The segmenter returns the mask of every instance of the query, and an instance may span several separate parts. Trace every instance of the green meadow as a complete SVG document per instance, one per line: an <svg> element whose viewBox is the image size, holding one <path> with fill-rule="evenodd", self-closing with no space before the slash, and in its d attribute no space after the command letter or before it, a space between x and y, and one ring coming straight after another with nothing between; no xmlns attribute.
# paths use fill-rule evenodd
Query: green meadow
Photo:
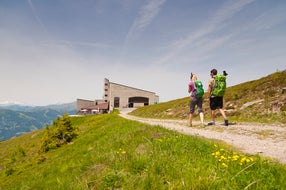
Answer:
<svg viewBox="0 0 286 190"><path fill-rule="evenodd" d="M56 146L46 151L41 150L44 141L47 137L47 129L37 131L12 139L0 143L0 190L13 189L43 189L47 190L66 189L94 189L98 190L102 189L152 189L156 190L165 189L263 189L286 189L286 167L273 160L262 158L257 155L246 155L221 142L185 135L165 129L159 126L153 126L122 118L115 112L110 114L81 117L70 117L72 128L76 130L77 136L67 143Z"/></svg>

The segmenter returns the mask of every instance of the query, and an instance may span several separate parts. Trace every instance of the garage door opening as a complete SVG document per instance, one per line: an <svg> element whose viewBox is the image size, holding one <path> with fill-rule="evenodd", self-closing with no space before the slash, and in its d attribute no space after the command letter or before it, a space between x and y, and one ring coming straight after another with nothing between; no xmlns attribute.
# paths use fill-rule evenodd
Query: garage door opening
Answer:
<svg viewBox="0 0 286 190"><path fill-rule="evenodd" d="M132 108L133 107L140 107L149 105L149 98L143 97L130 97L128 101L128 107Z"/></svg>

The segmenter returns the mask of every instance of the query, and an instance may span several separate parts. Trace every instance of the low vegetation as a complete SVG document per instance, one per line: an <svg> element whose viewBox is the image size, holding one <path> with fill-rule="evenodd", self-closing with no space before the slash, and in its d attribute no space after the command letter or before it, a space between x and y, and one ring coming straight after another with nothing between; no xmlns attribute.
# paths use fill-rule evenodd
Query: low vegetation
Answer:
<svg viewBox="0 0 286 190"><path fill-rule="evenodd" d="M278 163L274 160L263 159L256 155L245 155L222 143L193 136L184 135L176 132L167 130L159 126L152 126L134 121L123 119L116 112L111 114L92 116L66 118L74 128L78 128L78 136L66 144L46 152L40 151L42 138L46 135L45 129L37 131L6 141L0 142L0 189L131 189L259 189L285 189L286 171L285 166Z"/></svg>
<svg viewBox="0 0 286 190"><path fill-rule="evenodd" d="M224 107L227 115L231 121L248 122L258 122L282 124L286 124L286 92L282 90L286 88L286 70L284 71L278 71L270 75L257 80L252 81L233 86L227 88L224 98ZM188 119L190 97L180 99L140 108L135 110L130 114L142 117L173 119ZM206 98L206 94L205 93L203 107L206 119L210 119L209 103ZM220 113L218 111L216 116L221 117Z"/></svg>
<svg viewBox="0 0 286 190"><path fill-rule="evenodd" d="M41 144L40 151L42 152L46 152L52 149L54 149L70 142L77 136L77 128L76 128L72 126L70 117L66 114L65 114L61 117L59 117L54 121L52 126L46 126L43 137L41 140Z"/></svg>

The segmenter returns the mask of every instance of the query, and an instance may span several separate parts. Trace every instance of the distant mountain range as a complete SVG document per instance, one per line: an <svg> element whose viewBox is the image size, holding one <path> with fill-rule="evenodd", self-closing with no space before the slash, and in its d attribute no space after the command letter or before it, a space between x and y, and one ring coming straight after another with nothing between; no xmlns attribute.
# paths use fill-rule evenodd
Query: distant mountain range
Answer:
<svg viewBox="0 0 286 190"><path fill-rule="evenodd" d="M57 117L67 113L71 115L76 113L76 101L71 103L59 104L44 106L30 106L14 104L6 104L0 105L0 141L5 140L32 131L40 129L46 126L51 124Z"/></svg>
<svg viewBox="0 0 286 190"><path fill-rule="evenodd" d="M23 112L35 111L45 109L52 109L61 112L66 112L75 111L76 109L76 102L72 102L70 103L59 104L55 104L44 106L33 106L25 105L14 103L7 103L1 104L0 102L0 109L6 109L16 111L25 111Z"/></svg>

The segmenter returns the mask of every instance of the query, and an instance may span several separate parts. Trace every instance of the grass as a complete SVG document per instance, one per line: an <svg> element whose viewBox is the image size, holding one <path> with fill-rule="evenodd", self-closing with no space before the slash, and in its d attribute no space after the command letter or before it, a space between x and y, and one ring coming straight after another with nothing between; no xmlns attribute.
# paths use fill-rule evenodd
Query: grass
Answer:
<svg viewBox="0 0 286 190"><path fill-rule="evenodd" d="M39 153L40 143L43 136L43 130L27 134L17 138L6 141L0 142L0 189L103 189L230 189L286 189L286 167L274 161L261 158L257 155L247 155L236 152L233 148L218 142L197 137L185 135L156 126L152 126L134 121L127 120L119 117L116 112L112 114L71 118L72 125L79 128L79 135L73 142L45 153Z"/></svg>

